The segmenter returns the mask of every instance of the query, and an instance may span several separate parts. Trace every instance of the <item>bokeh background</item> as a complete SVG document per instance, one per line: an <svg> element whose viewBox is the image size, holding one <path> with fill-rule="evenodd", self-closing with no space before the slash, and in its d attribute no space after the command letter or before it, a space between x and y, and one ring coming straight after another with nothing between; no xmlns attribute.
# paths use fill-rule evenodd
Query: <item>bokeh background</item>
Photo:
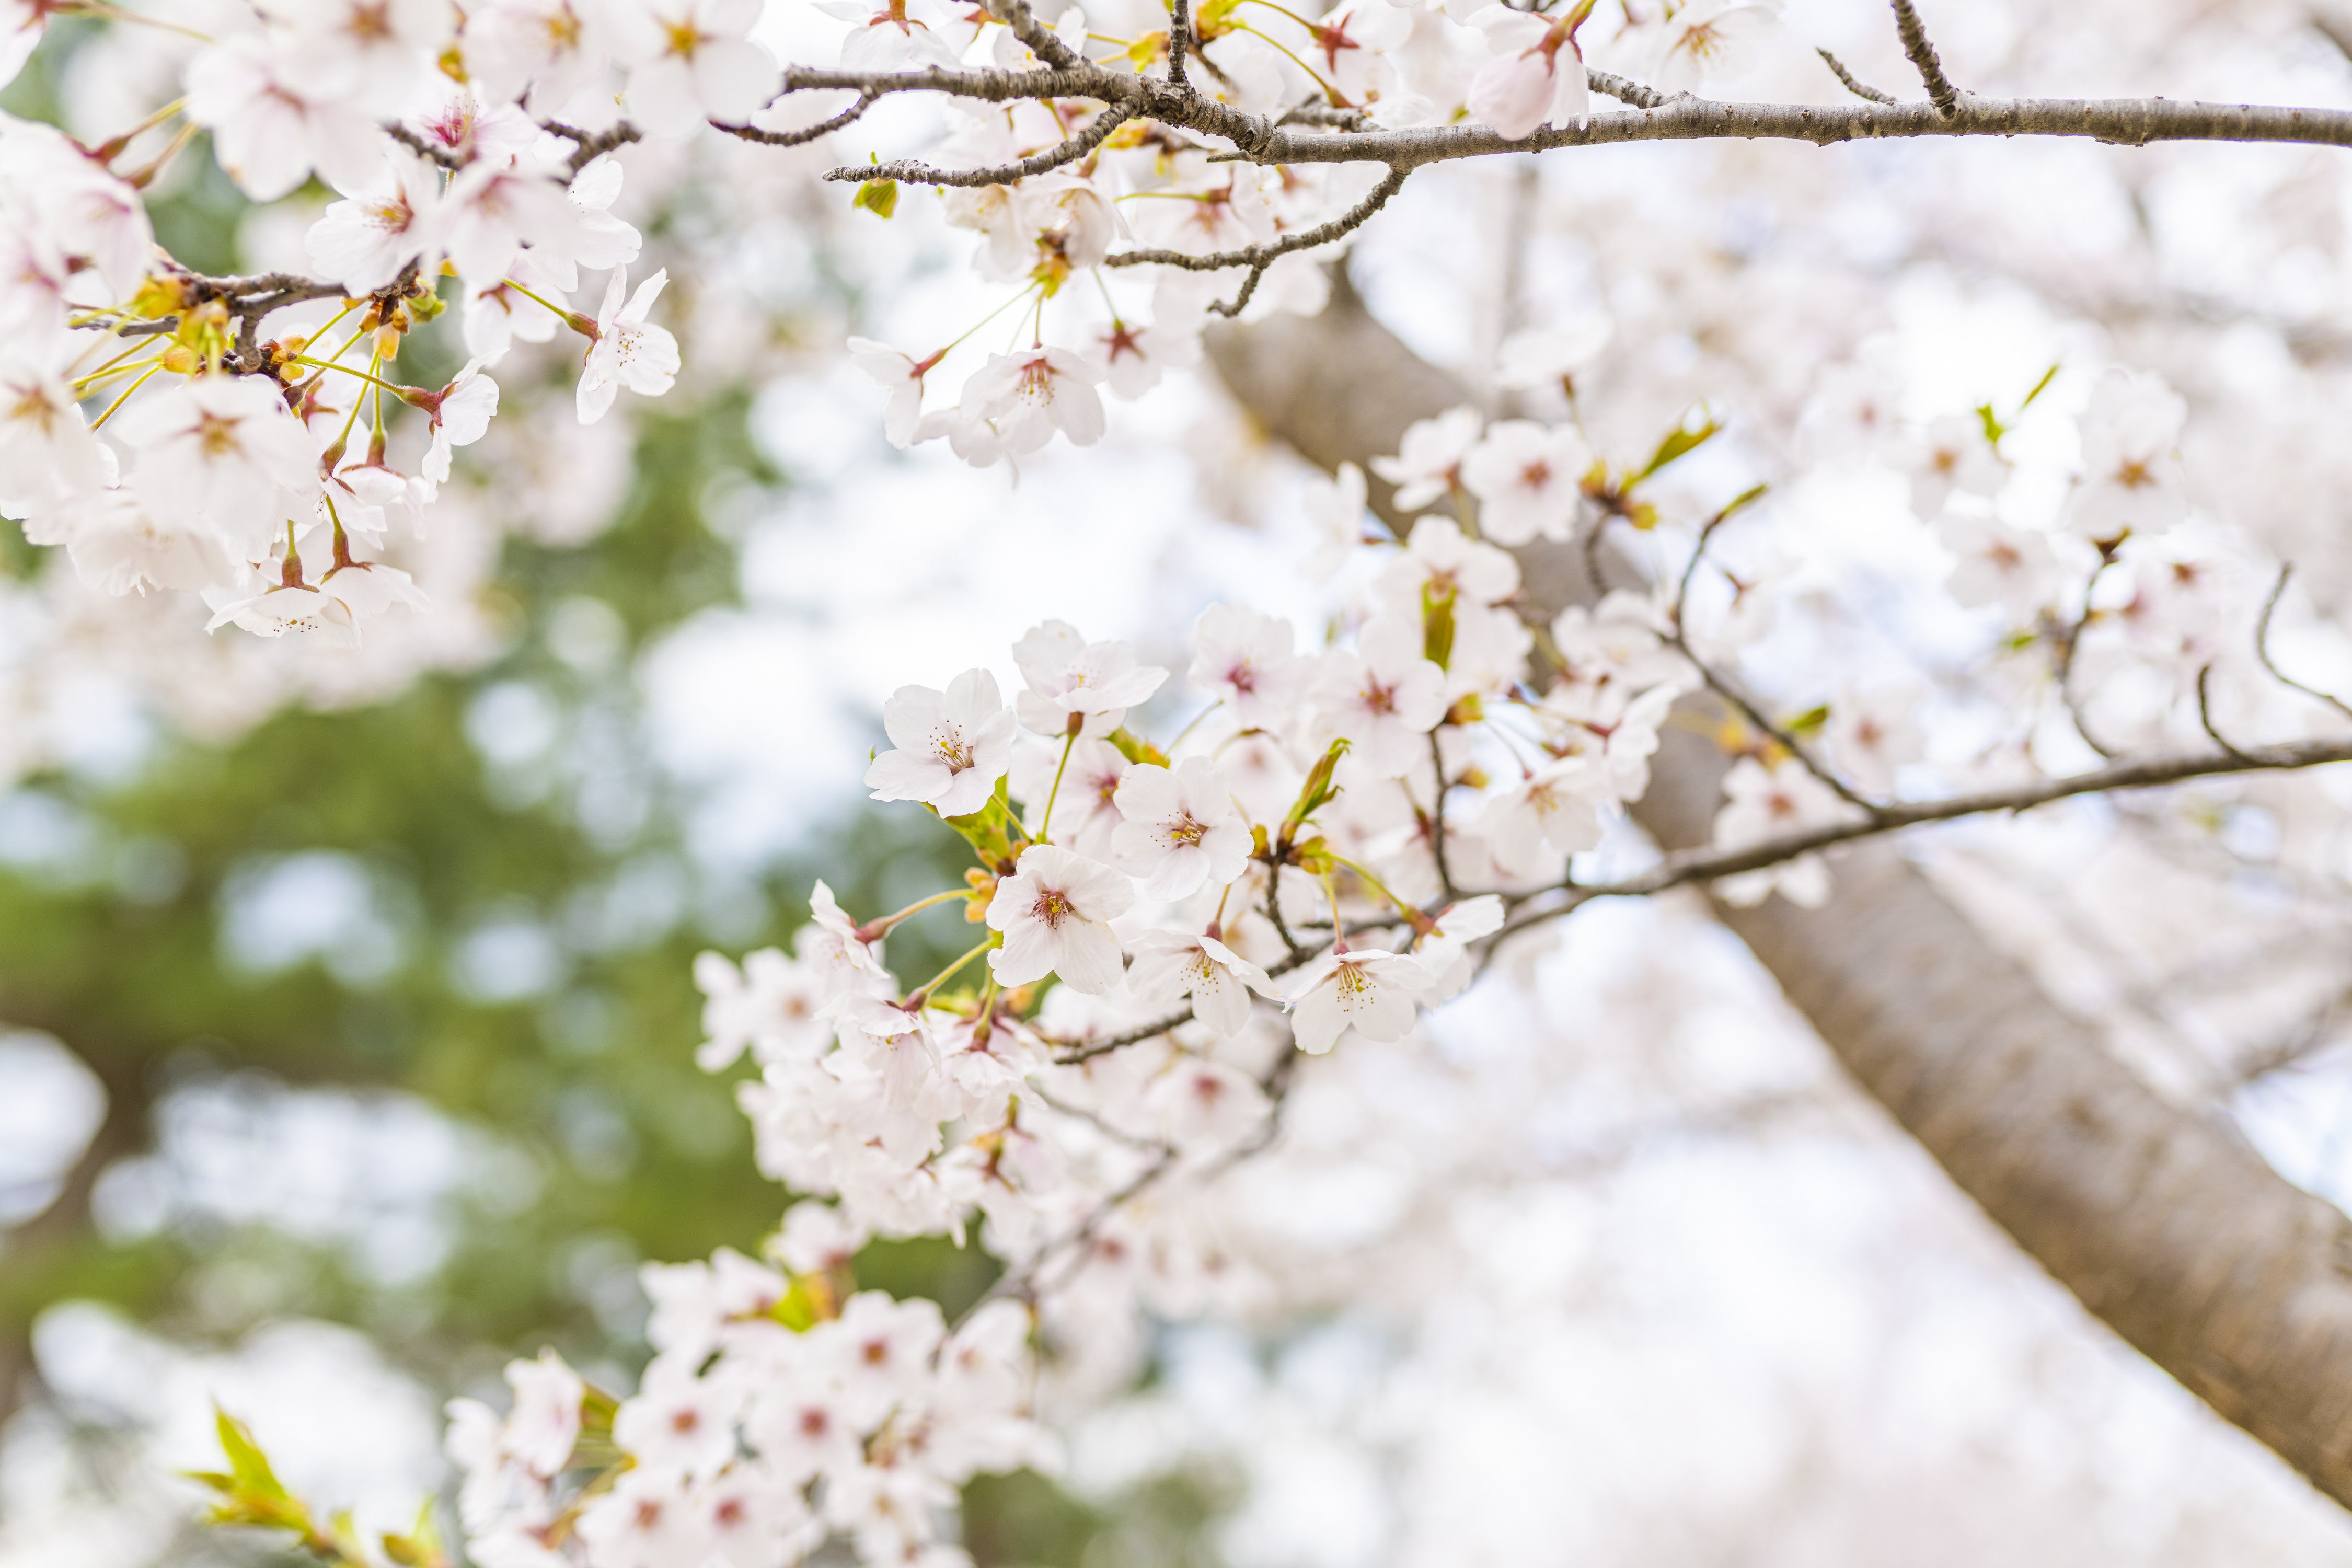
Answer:
<svg viewBox="0 0 2352 1568"><path fill-rule="evenodd" d="M963 861L944 829L865 805L856 784L888 691L987 659L1047 615L1181 665L1183 630L1206 604L1246 599L1318 631L1339 600L1296 570L1315 544L1296 469L1202 374L1118 408L1103 446L985 474L881 440L876 392L837 353L846 332L942 339L984 307L959 272L969 244L914 204L887 230L813 182L822 159L638 151L627 210L663 262L689 369L677 392L582 440L557 349L501 365L509 408L411 563L437 607L348 658L202 633L190 604L92 601L8 528L0 545L0 1565L90 1568L257 1560L267 1543L198 1532L177 1468L205 1462L212 1401L248 1417L298 1488L389 1526L441 1482L437 1405L546 1343L616 1388L643 1359L637 1265L755 1244L786 1203L757 1173L726 1081L697 1073L693 955L785 941L818 875L856 912L885 910L954 880ZM1257 1322L1153 1326L1134 1389L1073 1425L1062 1472L981 1481L966 1499L964 1541L981 1563L1346 1568L1380 1563L2352 1563L2352 1522L2084 1318L1847 1086L1738 945L1684 904L1583 913L1568 945L1436 1025L1413 1067L1335 1065L1279 1151L1301 1257L1332 1283ZM1626 427L1677 416L1716 353L1768 363L1798 398L1840 321L1883 336L1930 402L2017 396L2053 359L2102 353L2158 361L2242 453L2245 409L2338 396L2351 327L2340 153L2282 150L2051 149L1639 149L1536 175L1517 160L1421 179L1360 247L1355 277L1375 310L1425 354L1484 384L1510 319L1605 300L1643 368ZM2352 1152L2339 1008L2284 1058L2252 1068L2234 1001L2346 934L2343 900L2262 879L2262 822L2200 861L2160 823L2091 814L2021 839L1952 842L1945 868L2053 967L2071 1001L2166 1060L2219 1064L2205 1091L2294 1179L2338 1196ZM1955 69L2074 72L2067 87L2347 102L2352 68L2304 11L2168 4L2141 13L2145 48L2100 53L2105 5L2045 37L2026 6L1953 19ZM147 110L164 43L64 22L0 107L101 133ZM305 213L252 213L197 147L156 190L158 233L191 265L226 271L297 258ZM1897 604L1933 551L1886 542L1901 488L1885 477L1817 500L1809 526L1846 564L1808 581L1819 605ZM2272 527L2323 591L2348 580L2329 453L2271 450ZM956 1306L986 1287L988 1260L938 1242L869 1248L860 1279ZM1806 22L1881 81L1900 68L1876 5L1816 5ZM892 938L900 971L922 974L961 948L945 922ZM1842 657L1966 647L1924 618ZM415 381L455 368L453 333L431 330L404 357ZM2233 247L2241 213L2293 243ZM2151 888L2200 916L2147 919Z"/></svg>

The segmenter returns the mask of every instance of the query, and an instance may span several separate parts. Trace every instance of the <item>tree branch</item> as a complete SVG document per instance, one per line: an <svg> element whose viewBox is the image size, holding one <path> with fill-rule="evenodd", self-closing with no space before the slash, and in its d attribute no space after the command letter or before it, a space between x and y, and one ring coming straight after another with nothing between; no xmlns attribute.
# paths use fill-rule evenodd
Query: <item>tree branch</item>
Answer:
<svg viewBox="0 0 2352 1568"><path fill-rule="evenodd" d="M1265 245L1255 245L1236 250L1202 255L1150 247L1107 257L1105 266L1167 265L1195 271L1219 270L1245 266L1252 269L1235 300L1210 307L1216 313L1233 318L1245 307L1265 270L1278 257L1334 242L1365 223L1396 194L1407 177L1408 171L1393 168L1363 201L1336 219Z"/></svg>
<svg viewBox="0 0 2352 1568"><path fill-rule="evenodd" d="M589 132L562 122L551 121L542 122L541 129L573 142L576 147L567 163L571 171L575 175L595 158L620 146L641 141L642 132L630 122L623 121L601 132ZM712 122L719 130L732 130Z"/></svg>
<svg viewBox="0 0 2352 1568"><path fill-rule="evenodd" d="M877 165L838 167L824 174L826 181L887 181L968 188L1008 184L1087 157L1136 112L1130 105L1114 104L1097 116L1085 131L1058 145L1010 164L971 170L941 170L912 160Z"/></svg>
<svg viewBox="0 0 2352 1568"><path fill-rule="evenodd" d="M1460 158L1649 141L1719 139L1791 140L1827 145L1860 140L1940 136L2040 136L2091 139L2134 146L2169 141L2263 142L2352 146L2352 110L2157 100L1961 100L1948 117L1929 104L1827 106L1724 102L1681 96L1652 110L1595 114L1585 127L1543 128L1516 142L1483 126L1409 129L1345 136L1276 131L1255 160L1266 163L1372 161L1407 168Z"/></svg>
<svg viewBox="0 0 2352 1568"><path fill-rule="evenodd" d="M1919 73L1937 111L1948 121L1958 113L1960 94L1946 75L1911 0L1892 0L1899 34L1906 54Z"/></svg>
<svg viewBox="0 0 2352 1568"><path fill-rule="evenodd" d="M794 131L778 132L764 131L747 124L738 125L711 121L713 128L740 139L764 146L787 147L802 145L819 139L856 121L882 97L878 91L861 91L856 101L848 109L818 123Z"/></svg>
<svg viewBox="0 0 2352 1568"><path fill-rule="evenodd" d="M1866 806L1855 819L1781 836L1736 848L1676 851L1649 871L1610 884L1565 884L1568 901L1514 918L1493 940L1573 910L1596 898L1652 895L1688 884L1708 882L1782 864L1831 847L1879 837L1920 826L1996 813L2016 813L2067 798L2151 787L2257 771L2292 771L2352 761L2352 740L2296 742L2209 754L2138 759L2087 773L1932 802Z"/></svg>

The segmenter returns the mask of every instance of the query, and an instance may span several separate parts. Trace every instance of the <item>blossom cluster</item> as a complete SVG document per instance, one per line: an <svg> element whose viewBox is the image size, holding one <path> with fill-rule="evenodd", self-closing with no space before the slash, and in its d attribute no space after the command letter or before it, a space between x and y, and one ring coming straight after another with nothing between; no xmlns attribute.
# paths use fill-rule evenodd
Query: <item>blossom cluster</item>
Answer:
<svg viewBox="0 0 2352 1568"><path fill-rule="evenodd" d="M1196 361L1212 310L1319 308L1328 283L1314 248L1279 248L1363 201L1381 171L1371 165L1262 166L1217 158L1214 147L1133 121L1122 123L1059 101L994 102L950 98L948 132L930 153L938 167L959 176L1000 170L1100 135L1094 152L1047 172L944 190L946 221L983 237L972 262L982 279L1018 289L995 313L1014 310L1004 346L971 368L951 405L925 407L933 375L971 333L928 352L852 339L854 362L886 390L885 432L899 447L944 437L958 456L982 468L1038 451L1058 433L1077 446L1098 440L1106 426L1103 391L1133 399ZM1614 30L1598 47L1670 91L1743 73L1779 28L1779 0L1717 0L1597 19L1591 1L1520 7L1496 0L1345 0L1312 20L1272 0L1215 0L1192 8L1192 80L1217 104L1276 119L1303 104L1356 124L1392 130L1478 121L1514 139L1587 119L1586 27ZM1035 55L980 7L964 12L934 0L828 0L823 9L848 24L838 64L859 72L1038 64ZM1171 57L1169 18L1159 0L1090 0L1034 9L1072 55L1111 70L1164 70ZM1240 273L1135 262L1148 251L1262 264L1243 297ZM1074 274L1091 269L1095 287L1065 289Z"/></svg>
<svg viewBox="0 0 2352 1568"><path fill-rule="evenodd" d="M627 287L642 237L613 212L625 178L614 148L718 130L788 142L829 94L785 94L782 67L761 40L761 0L302 0L221 6L178 68L185 95L95 147L35 123L1 121L0 508L106 593L200 593L219 626L355 644L367 618L422 597L386 550L420 534L458 447L482 437L499 404L491 369L515 347L568 331L585 340L576 405L583 424L602 418L621 389L658 395L681 369L677 341L651 317L667 275ZM957 120L938 152L950 170L992 170L1091 135L1093 151L1042 173L964 183L947 192L947 220L985 237L975 261L983 279L1014 286L1012 342L972 368L953 407L925 408L926 382L963 340L920 355L853 339L855 360L890 390L884 428L898 445L940 437L978 465L1034 453L1057 433L1087 444L1106 426L1099 387L1130 398L1198 359L1201 330L1232 274L1113 258L1136 244L1231 260L1324 225L1366 195L1372 171L1212 163L1209 149L1138 121L1086 123L1058 101L950 100ZM1312 22L1269 0L1199 6L1189 47L1213 102L1268 115L1307 99L1366 124L1443 124L1466 112L1515 137L1585 114L1584 4L1553 15L1483 0L1438 7L1355 0ZM157 250L142 192L201 130L221 168L256 202L278 202L317 181L338 194L308 232L309 274L208 279ZM950 13L933 0L831 1L818 8L847 25L838 61L863 72L1034 64L1005 15ZM1610 40L1667 83L1729 68L1776 17L1773 5L1703 0ZM1097 0L1043 19L1066 49L1102 68L1144 72L1172 61L1166 15L1143 0ZM446 384L409 385L399 375L403 339L455 305L467 362ZM1305 250L1266 256L1265 303L1312 306L1325 284ZM0 80L19 69L55 7L33 5L7 23ZM121 166L176 119L180 130L145 163ZM572 301L597 272L607 275L593 314ZM1064 289L1083 269L1099 288Z"/></svg>
<svg viewBox="0 0 2352 1568"><path fill-rule="evenodd" d="M556 5L453 7L429 0L393 4L268 5L236 14L184 61L185 98L115 141L87 147L42 124L0 120L0 243L9 250L0 284L0 510L21 519L32 543L64 546L85 579L110 593L193 590L215 611L212 625L356 643L362 620L420 595L383 551L421 532L458 447L482 437L499 405L491 369L519 341L544 342L564 328L586 340L577 397L583 424L601 418L623 387L651 395L668 389L680 365L676 340L649 318L665 277L626 287L642 237L611 212L624 182L619 163L544 117L573 109L614 121L609 77L625 83L638 131L658 135L687 110L754 107L772 87L773 65L740 36L757 5L686 28L656 6L607 6L591 28ZM308 231L312 277L204 278L157 249L141 190L200 128L228 174L257 202L279 199L314 177L341 193ZM458 303L467 363L441 385L403 384L398 367L404 338ZM151 164L119 172L129 148L174 115L184 130ZM571 308L584 271L607 273L594 314Z"/></svg>
<svg viewBox="0 0 2352 1568"><path fill-rule="evenodd" d="M960 1555L938 1543L938 1519L970 1476L1051 1458L1031 1414L1027 1309L1011 1300L988 1304L950 1334L935 1304L866 1291L834 1301L827 1282L839 1278L838 1226L814 1204L796 1210L779 1242L779 1258L807 1268L794 1277L724 1249L710 1263L647 1268L645 1282L656 1305L649 1335L656 1352L634 1395L621 1402L586 1384L553 1351L507 1368L514 1402L503 1418L471 1398L451 1402L447 1449L465 1472L459 1502L472 1560L488 1568L552 1568L583 1559L596 1568L671 1568L685 1563L761 1568L798 1561L833 1532L849 1539L868 1563L951 1563Z"/></svg>
<svg viewBox="0 0 2352 1568"><path fill-rule="evenodd" d="M1316 647L1282 618L1220 604L1198 616L1181 676L1058 620L1034 626L1010 649L1016 690L983 667L893 694L865 782L875 801L927 811L971 847L964 880L888 913L852 913L819 881L792 949L701 957L706 1070L756 1069L738 1089L761 1171L803 1196L767 1249L780 1271L735 1257L646 1274L660 1357L611 1431L631 1470L578 1515L590 1568L627 1568L688 1549L657 1534L667 1518L699 1550L710 1537L711 1477L766 1474L749 1402L803 1399L804 1362L846 1377L822 1350L737 1352L734 1335L778 1347L777 1323L798 1322L806 1346L899 1324L908 1363L939 1364L988 1321L1004 1387L1048 1384L1039 1342L1075 1361L1140 1309L1171 1315L1245 1305L1255 1285L1195 1199L1269 1137L1300 1060L1391 1045L1464 989L1539 899L1582 885L1648 787L1662 733L1687 696L1740 691L1746 657L1776 626L1790 564L1717 540L1769 509L1751 489L1697 522L1661 514L1654 476L1711 440L1716 426L1675 431L1646 465L1611 461L1580 426L1457 409L1415 426L1373 467L1408 521L1379 539L1363 472L1346 467L1311 498L1329 537L1317 565L1354 584L1338 635ZM2012 650L2040 649L2047 702L2063 706L2076 649L2109 643L2163 667L2181 694L2218 650L2181 630L2230 623L2186 567L2192 511L2178 456L2181 401L2153 375L2111 372L2089 388L2066 485L2033 514L2003 419L1899 420L1861 364L1828 374L1801 424L1821 463L1861 458L1905 475L1917 517L1948 544L1951 596L2010 625ZM1795 717L1760 696L1713 733L1731 757L1712 840L1723 851L1770 845L2010 764L2000 750L1928 768L1916 687L1852 680ZM950 1456L887 1496L898 1520L942 1507L974 1468L1038 1461L1034 1404L994 1410L977 1449L955 1436L960 1406L906 1394L940 1429L900 1456L902 1426L854 1401L809 1419L863 1436L867 1467ZM944 1235L979 1245L1003 1271L987 1306L948 1338L929 1307L854 1293L854 1256L869 1238ZM771 1553L844 1531L872 1563L943 1548L871 1512L879 1481L803 1489L810 1471L787 1468L759 1528ZM468 1411L453 1441L505 1489L468 1517L488 1562L515 1535L550 1541L561 1498L510 1473L525 1438L489 1440L489 1417ZM1647 582L1543 616L1529 604L1516 548L1580 542L1597 563L1620 535ZM897 927L953 909L975 939L943 972L911 985L885 957ZM1726 900L1820 902L1831 889L1821 857L1793 850L1715 883ZM1578 374L1592 336L1535 333L1506 356L1529 389ZM680 1435L719 1427L698 1465Z"/></svg>

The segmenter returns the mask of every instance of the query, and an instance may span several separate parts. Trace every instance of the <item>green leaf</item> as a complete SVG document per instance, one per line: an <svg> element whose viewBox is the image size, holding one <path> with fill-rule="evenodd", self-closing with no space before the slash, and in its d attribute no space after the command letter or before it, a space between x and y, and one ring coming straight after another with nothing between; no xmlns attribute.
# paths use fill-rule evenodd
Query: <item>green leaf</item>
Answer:
<svg viewBox="0 0 2352 1568"><path fill-rule="evenodd" d="M1725 426L1708 415L1699 426L1679 426L1663 439L1644 468L1633 476L1632 483L1637 484L1704 444Z"/></svg>
<svg viewBox="0 0 2352 1568"><path fill-rule="evenodd" d="M1027 840L1009 805L1006 779L1001 777L988 803L978 812L941 819L969 843L988 868L999 875L1011 874Z"/></svg>
<svg viewBox="0 0 2352 1568"><path fill-rule="evenodd" d="M793 1275L788 1291L770 1309L770 1316L794 1333L805 1332L818 1323L837 1315L832 1291L824 1279L818 1276Z"/></svg>
<svg viewBox="0 0 2352 1568"><path fill-rule="evenodd" d="M1298 796L1282 826L1279 841L1286 851L1296 837L1297 830L1314 813L1342 792L1330 784L1338 762L1349 747L1349 740L1341 738L1335 741L1309 772Z"/></svg>
<svg viewBox="0 0 2352 1568"><path fill-rule="evenodd" d="M399 1568L444 1568L448 1561L435 1517L433 1500L428 1497L420 1508L415 1524L408 1534L401 1535L386 1532L380 1538L384 1555Z"/></svg>
<svg viewBox="0 0 2352 1568"><path fill-rule="evenodd" d="M898 198L897 182L887 180L873 180L861 184L853 200L853 208L868 210L886 221L894 216Z"/></svg>
<svg viewBox="0 0 2352 1568"><path fill-rule="evenodd" d="M1979 414L1986 437L1989 443L1997 447L2008 428L1998 417L1991 404L1988 402L1978 406L1975 411Z"/></svg>
<svg viewBox="0 0 2352 1568"><path fill-rule="evenodd" d="M1790 733L1802 735L1819 730L1826 723L1831 712L1830 705L1823 703L1785 721L1782 727Z"/></svg>
<svg viewBox="0 0 2352 1568"><path fill-rule="evenodd" d="M229 1462L236 1492L278 1502L291 1500L248 1427L216 1405L216 1428L226 1455Z"/></svg>

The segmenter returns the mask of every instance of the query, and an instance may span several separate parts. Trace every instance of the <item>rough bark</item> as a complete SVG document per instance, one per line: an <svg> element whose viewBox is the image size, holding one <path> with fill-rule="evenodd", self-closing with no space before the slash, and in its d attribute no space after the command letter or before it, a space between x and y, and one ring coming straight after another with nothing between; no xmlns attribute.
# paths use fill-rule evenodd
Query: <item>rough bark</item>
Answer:
<svg viewBox="0 0 2352 1568"><path fill-rule="evenodd" d="M2265 1444L2338 1502L2352 1508L2352 1220L2278 1176L2225 1122L2164 1101L2112 1055L2095 1032L2057 1007L2021 963L1999 950L1888 840L1839 852L1836 896L1820 911L1775 900L1755 910L1718 909L1845 1068L2016 1242L2093 1313L2223 1416ZM1229 388L1267 429L1325 468L1392 450L1405 425L1469 399L1458 383L1423 362L1371 318L1343 281L1321 318L1287 318L1212 335L1211 356ZM1639 818L1668 849L1705 841L1725 760L1704 738L1670 728ZM1578 554L1553 546L1522 553L1529 595L1554 605L1591 597Z"/></svg>

